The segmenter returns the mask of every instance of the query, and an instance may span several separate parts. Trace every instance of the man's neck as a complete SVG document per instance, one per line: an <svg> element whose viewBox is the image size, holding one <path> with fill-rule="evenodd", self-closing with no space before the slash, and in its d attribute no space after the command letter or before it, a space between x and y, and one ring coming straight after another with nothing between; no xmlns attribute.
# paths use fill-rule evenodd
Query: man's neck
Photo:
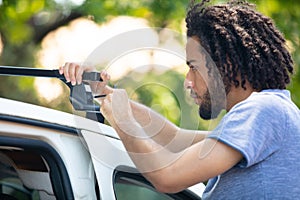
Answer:
<svg viewBox="0 0 300 200"><path fill-rule="evenodd" d="M227 95L227 99L226 110L229 111L233 106L242 101L246 99L255 91L250 85L246 83L245 85L246 89L246 90L240 86L238 87L232 86L232 87Z"/></svg>

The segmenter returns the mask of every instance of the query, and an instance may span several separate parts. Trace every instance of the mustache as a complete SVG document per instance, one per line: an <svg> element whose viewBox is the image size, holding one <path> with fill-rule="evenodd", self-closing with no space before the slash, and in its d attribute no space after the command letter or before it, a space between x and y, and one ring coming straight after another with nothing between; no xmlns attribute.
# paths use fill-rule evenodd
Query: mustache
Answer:
<svg viewBox="0 0 300 200"><path fill-rule="evenodd" d="M202 97L197 94L194 90L190 90L190 96L193 98L197 98L204 99Z"/></svg>

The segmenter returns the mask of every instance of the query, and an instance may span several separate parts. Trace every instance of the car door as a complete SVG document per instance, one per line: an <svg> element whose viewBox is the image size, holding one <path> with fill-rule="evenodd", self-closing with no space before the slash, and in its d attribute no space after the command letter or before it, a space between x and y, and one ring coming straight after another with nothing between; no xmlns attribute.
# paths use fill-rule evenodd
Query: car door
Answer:
<svg viewBox="0 0 300 200"><path fill-rule="evenodd" d="M81 133L89 149L97 178L98 182L101 199L105 199L128 200L132 199L155 200L194 200L201 199L202 193L197 194L188 189L175 194L166 194L158 192L138 171L130 158L120 140L116 137L111 137L115 134L113 129L106 129L112 132L106 135L102 133L100 134L92 131L82 130ZM200 188L199 191L203 191L204 185L200 184L196 187Z"/></svg>

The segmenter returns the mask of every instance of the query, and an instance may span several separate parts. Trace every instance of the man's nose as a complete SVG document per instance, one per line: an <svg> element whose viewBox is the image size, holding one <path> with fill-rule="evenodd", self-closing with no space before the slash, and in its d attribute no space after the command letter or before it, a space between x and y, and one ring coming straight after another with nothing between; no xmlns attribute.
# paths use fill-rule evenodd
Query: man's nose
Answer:
<svg viewBox="0 0 300 200"><path fill-rule="evenodd" d="M193 82L187 79L185 79L184 84L184 88L188 89L192 89L193 87Z"/></svg>

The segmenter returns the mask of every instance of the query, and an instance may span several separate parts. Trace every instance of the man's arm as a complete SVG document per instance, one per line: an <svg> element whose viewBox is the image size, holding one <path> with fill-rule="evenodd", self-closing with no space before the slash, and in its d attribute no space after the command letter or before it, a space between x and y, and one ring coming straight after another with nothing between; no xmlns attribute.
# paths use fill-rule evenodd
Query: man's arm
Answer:
<svg viewBox="0 0 300 200"><path fill-rule="evenodd" d="M141 173L161 192L172 193L178 192L190 186L216 176L223 173L238 163L242 158L242 154L236 150L224 144L213 139L205 139L190 146L179 152L173 152L159 144L148 136L141 125L137 122L133 116L131 108L126 92L123 90L116 90L103 100L101 110L104 115L115 129L119 135L129 155Z"/></svg>
<svg viewBox="0 0 300 200"><path fill-rule="evenodd" d="M134 118L141 126L147 135L156 142L174 152L178 152L198 142L203 140L209 132L207 131L191 130L183 129L178 127L167 119L151 109L134 101L130 101L132 111Z"/></svg>
<svg viewBox="0 0 300 200"><path fill-rule="evenodd" d="M141 127L147 136L152 139L157 143L167 148L173 152L179 152L188 147L200 141L204 140L207 135L209 131L192 130L184 129L180 128L174 124L158 113L148 107L131 100L130 101L130 105L134 119ZM110 91L107 93L113 93L114 89L106 85L105 91ZM97 101L101 102L101 98Z"/></svg>

